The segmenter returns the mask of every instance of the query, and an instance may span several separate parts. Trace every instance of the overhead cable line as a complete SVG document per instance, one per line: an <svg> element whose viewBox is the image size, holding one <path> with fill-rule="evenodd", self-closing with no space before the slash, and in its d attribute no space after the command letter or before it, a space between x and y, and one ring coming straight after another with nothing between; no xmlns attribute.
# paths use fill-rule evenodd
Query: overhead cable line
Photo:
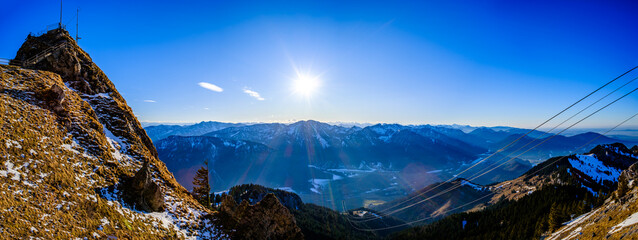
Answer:
<svg viewBox="0 0 638 240"><path fill-rule="evenodd" d="M507 161L500 164L497 168L529 151L537 147L553 138L558 135L571 128L599 112L613 104L629 95L638 90L638 88L636 88L631 91L609 103L583 118L556 134L549 137L545 139L531 148L520 154L516 156L511 158ZM383 212L384 214L389 215L399 212L414 206L423 202L427 201L451 191L455 189L461 187L460 183L459 185L453 186L432 196L426 198L416 202L389 212ZM494 168L484 171L486 172L467 180L471 181L486 174L490 172L496 168ZM368 220L362 220L361 222L371 221L372 219ZM425 194L428 191L417 195L418 196ZM417 197L412 197L411 200ZM441 186L442 184L437 185ZM404 203L408 201L404 201Z"/></svg>
<svg viewBox="0 0 638 240"><path fill-rule="evenodd" d="M555 126L551 129L550 130L545 132L540 136L538 138L534 138L534 139L523 146L511 152L502 158L500 160L496 161L489 166L483 169L489 169L491 168L499 162L503 160L508 158L511 155L523 149L529 145L541 139L546 135L550 133L554 130L583 112L619 90L638 79L638 77L636 77L604 96L600 98L586 107L581 110L562 122ZM474 175L479 173L480 171L476 173L475 173L469 177L473 177Z"/></svg>
<svg viewBox="0 0 638 240"><path fill-rule="evenodd" d="M410 201L428 192L438 188L444 184L453 180L458 176L477 166L478 165L494 156L498 153L503 151L523 138L536 130L576 105L600 90L619 79L633 71L638 68L638 66L636 66L625 72L593 91L556 114L518 138L514 140L505 146L496 151L487 157L477 162L468 168L456 174L451 178L445 181L440 183L436 186L425 191L399 203L397 203L382 210L379 210L379 212L384 212L393 208Z"/></svg>
<svg viewBox="0 0 638 240"><path fill-rule="evenodd" d="M507 161L502 163L498 166L495 168L497 168L516 158L529 151L535 148L556 136L571 128L576 125L595 114L625 97L638 90L638 88L635 88L635 89L624 95L615 100L610 103L599 109L582 119L571 125L567 128L558 133L557 134L547 138L538 144L529 149L522 153L516 156L511 158ZM486 174L494 169L491 169L475 177L474 179Z"/></svg>
<svg viewBox="0 0 638 240"><path fill-rule="evenodd" d="M412 221L396 225L386 227L370 229L356 227L351 220L347 218L347 219L354 228L361 231L378 231L387 230L403 226L410 226L415 223L421 222L430 219L437 217L435 216L430 216L428 217L422 218ZM443 211L441 212L443 213L447 213L455 210L460 209L476 202L490 196L494 195L496 193L490 193L483 196L472 201L457 207ZM345 212L345 207L342 203L342 208L343 208ZM356 220L355 223L357 222Z"/></svg>
<svg viewBox="0 0 638 240"><path fill-rule="evenodd" d="M363 228L365 229L355 227L351 222L350 224L358 230L363 231L380 231L410 225L414 223L423 221L428 219L432 217L425 218L419 219L413 221L397 225L380 228ZM577 150L581 149L592 143L594 141L602 136L603 136L614 130L637 116L638 116L638 112L630 117L621 122L604 133L595 137L586 143L577 148ZM569 156L562 156L551 163L535 171L530 175L533 175L561 160ZM466 206L483 198L479 198L469 203L462 205L462 206ZM460 208L460 207L455 208L445 212L448 212ZM634 90L635 92L638 88ZM365 222L364 220L360 222ZM496 193L492 193L492 195L494 194ZM490 195L485 195L488 196Z"/></svg>

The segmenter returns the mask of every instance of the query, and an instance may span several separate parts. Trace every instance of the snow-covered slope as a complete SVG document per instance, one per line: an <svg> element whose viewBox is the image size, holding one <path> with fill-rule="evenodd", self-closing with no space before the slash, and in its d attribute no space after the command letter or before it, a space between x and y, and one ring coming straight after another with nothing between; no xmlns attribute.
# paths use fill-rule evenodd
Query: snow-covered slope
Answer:
<svg viewBox="0 0 638 240"><path fill-rule="evenodd" d="M268 146L272 148L279 148L282 146L294 145L298 146L309 145L316 145L321 148L335 147L340 146L342 142L342 138L356 128L346 128L310 120L308 121L301 121L291 124L281 124L277 123L271 124L256 124L247 126L226 128L222 130L211 132L205 136L211 136L230 139L251 141L260 143Z"/></svg>
<svg viewBox="0 0 638 240"><path fill-rule="evenodd" d="M598 160L595 154L588 154L584 155L576 155L575 157L567 158L572 167L577 170L588 176L596 182L609 181L617 181L618 177L619 177L622 170L614 167L605 165L602 161Z"/></svg>
<svg viewBox="0 0 638 240"><path fill-rule="evenodd" d="M574 184L587 189L595 195L600 191L609 192L614 190L621 172L629 168L630 165L636 163L638 159L637 155L632 155L631 151L622 144L618 143L606 144L597 146L587 153L560 157L551 158L537 165L518 178L500 183L494 187L495 195L492 202L495 202L502 197L512 200L518 199L526 195L531 191L539 189L548 184Z"/></svg>

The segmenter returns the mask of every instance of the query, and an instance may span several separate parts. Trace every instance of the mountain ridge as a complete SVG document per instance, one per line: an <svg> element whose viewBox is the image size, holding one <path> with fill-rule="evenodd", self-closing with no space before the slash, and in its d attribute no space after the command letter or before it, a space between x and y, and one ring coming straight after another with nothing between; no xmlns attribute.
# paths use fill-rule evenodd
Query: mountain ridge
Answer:
<svg viewBox="0 0 638 240"><path fill-rule="evenodd" d="M2 211L1 223L3 235L10 238L25 238L31 236L46 238L92 237L97 238L115 237L120 238L224 238L224 234L203 217L214 213L196 202L184 188L180 186L157 156L157 151L132 111L107 77L84 51L75 42L64 29L54 29L40 36L29 36L18 52L15 59L24 60L53 45L65 44L27 69L11 66L0 66L0 95L3 103L0 107L0 117L6 120L3 124L2 139L6 142L0 146L1 157L0 183L6 197L0 203ZM143 201L161 201L162 206L157 210L140 210L126 201L126 197L139 197ZM141 192L153 187L155 195L123 195L128 186L125 179L136 179L129 183L141 184ZM18 210L21 214L10 214L8 209Z"/></svg>
<svg viewBox="0 0 638 240"><path fill-rule="evenodd" d="M408 239L441 238L445 236L455 239L468 239L481 238L500 239L549 237L553 239L578 238L595 239L605 236L623 237L636 232L632 213L638 212L628 201L637 197L635 185L631 180L636 178L635 170L638 165L638 156L633 149L629 149L620 143L597 146L586 153L551 158L533 168L516 179L486 186L474 185L478 190L490 191L491 199L477 203L468 200L463 206L472 210L463 212L458 212L427 225L411 228L393 235L392 239ZM621 215L621 219L613 218L614 213ZM625 187L616 189L616 185Z"/></svg>

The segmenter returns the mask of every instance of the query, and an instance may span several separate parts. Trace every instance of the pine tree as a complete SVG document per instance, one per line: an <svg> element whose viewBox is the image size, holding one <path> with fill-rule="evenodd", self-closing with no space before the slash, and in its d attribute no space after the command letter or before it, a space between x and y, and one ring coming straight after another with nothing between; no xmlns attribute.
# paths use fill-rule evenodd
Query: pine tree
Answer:
<svg viewBox="0 0 638 240"><path fill-rule="evenodd" d="M536 223L534 235L535 237L539 237L544 233L547 231L548 219L547 217L543 217Z"/></svg>
<svg viewBox="0 0 638 240"><path fill-rule="evenodd" d="M198 201L203 205L210 208L210 188L208 178L208 161L204 161L204 166L197 170L196 176L194 178L193 182L192 182L194 186L191 195Z"/></svg>
<svg viewBox="0 0 638 240"><path fill-rule="evenodd" d="M218 207L221 202L221 195L213 195L213 203L215 207Z"/></svg>
<svg viewBox="0 0 638 240"><path fill-rule="evenodd" d="M559 206L555 203L551 206L548 218L548 228L550 232L552 232L560 227L561 223L559 210Z"/></svg>

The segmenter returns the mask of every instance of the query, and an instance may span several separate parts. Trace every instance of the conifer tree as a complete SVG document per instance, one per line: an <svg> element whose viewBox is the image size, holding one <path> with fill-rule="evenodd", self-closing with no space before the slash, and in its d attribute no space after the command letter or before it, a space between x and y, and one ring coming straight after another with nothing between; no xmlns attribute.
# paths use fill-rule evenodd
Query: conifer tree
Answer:
<svg viewBox="0 0 638 240"><path fill-rule="evenodd" d="M547 229L548 218L547 217L543 217L536 223L534 236L538 237L545 233Z"/></svg>
<svg viewBox="0 0 638 240"><path fill-rule="evenodd" d="M559 208L555 202L551 207L550 210L548 218L548 228L550 232L552 232L560 227L561 223L560 217Z"/></svg>
<svg viewBox="0 0 638 240"><path fill-rule="evenodd" d="M192 182L194 186L191 195L204 206L209 207L210 205L210 188L208 178L208 161L204 161L204 166L197 170L196 176L194 178L193 182Z"/></svg>

